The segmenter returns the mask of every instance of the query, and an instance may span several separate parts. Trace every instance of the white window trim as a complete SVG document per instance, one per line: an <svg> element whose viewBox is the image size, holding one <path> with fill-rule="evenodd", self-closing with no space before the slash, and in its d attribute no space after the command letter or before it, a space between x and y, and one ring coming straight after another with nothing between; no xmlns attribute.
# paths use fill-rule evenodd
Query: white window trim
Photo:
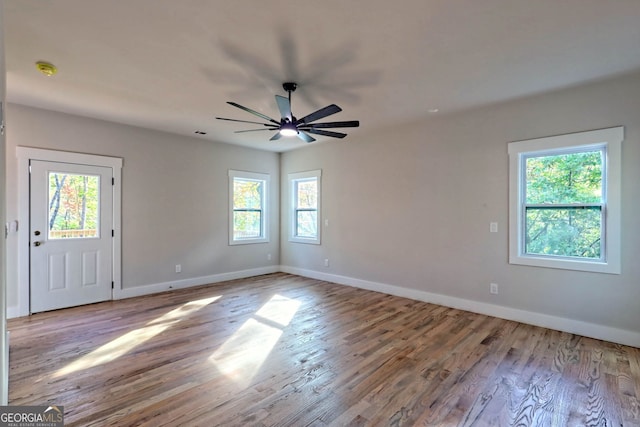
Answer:
<svg viewBox="0 0 640 427"><path fill-rule="evenodd" d="M614 274L621 274L621 212L621 150L624 137L624 128L621 126L612 128L527 140L511 142L508 147L509 163L509 263L523 265ZM606 202L605 220L603 233L604 239L605 257L604 261L560 258L559 259L523 254L522 234L523 216L521 199L524 192L521 170L522 158L525 154L568 148L589 147L605 147L605 163Z"/></svg>
<svg viewBox="0 0 640 427"><path fill-rule="evenodd" d="M289 218L289 241L296 243L314 244L319 245L321 244L321 188L321 180L322 170L314 170L288 174L289 188ZM296 209L296 198L295 185L296 181L302 180L312 178L317 178L317 234L316 238L309 238L296 236L296 217L295 213Z"/></svg>
<svg viewBox="0 0 640 427"><path fill-rule="evenodd" d="M262 173L250 172L233 170L229 170L228 174L229 178L229 236L229 245L237 245L261 243L269 243L269 238L268 227L269 221L268 203L270 180L270 175ZM264 181L263 190L261 210L262 210L261 221L262 236L257 238L234 239L234 225L233 221L234 207L233 195L234 191L234 178L259 181Z"/></svg>

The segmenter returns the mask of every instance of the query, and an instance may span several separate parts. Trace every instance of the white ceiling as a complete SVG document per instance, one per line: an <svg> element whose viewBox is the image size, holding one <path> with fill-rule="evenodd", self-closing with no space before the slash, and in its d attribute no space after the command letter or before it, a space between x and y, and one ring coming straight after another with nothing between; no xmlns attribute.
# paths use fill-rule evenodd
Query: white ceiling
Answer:
<svg viewBox="0 0 640 427"><path fill-rule="evenodd" d="M640 0L364 0L360 1L252 0L10 0L3 2L8 101L211 140L282 152L306 144L295 138L270 143L271 132L233 133L254 126L215 120L216 115L249 121L257 118L224 102L231 100L275 118L280 118L273 94L287 95L280 86L285 80L300 83L293 97L293 113L300 117L333 102L344 109L329 120L360 120L361 128L344 130L352 135L429 117L429 109L438 108L441 114L566 87L640 70ZM59 73L51 78L41 75L33 64L42 59L57 65ZM349 135L343 141L319 136L318 142L348 143ZM207 132L206 136L194 136L195 129Z"/></svg>

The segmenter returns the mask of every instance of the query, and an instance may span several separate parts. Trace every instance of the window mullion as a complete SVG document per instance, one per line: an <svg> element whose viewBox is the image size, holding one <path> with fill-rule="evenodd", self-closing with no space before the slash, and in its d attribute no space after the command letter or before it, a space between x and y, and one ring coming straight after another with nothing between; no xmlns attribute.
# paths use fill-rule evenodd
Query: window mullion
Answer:
<svg viewBox="0 0 640 427"><path fill-rule="evenodd" d="M583 203L561 204L525 204L523 205L525 209L586 209L597 208L602 209L605 205L602 203Z"/></svg>

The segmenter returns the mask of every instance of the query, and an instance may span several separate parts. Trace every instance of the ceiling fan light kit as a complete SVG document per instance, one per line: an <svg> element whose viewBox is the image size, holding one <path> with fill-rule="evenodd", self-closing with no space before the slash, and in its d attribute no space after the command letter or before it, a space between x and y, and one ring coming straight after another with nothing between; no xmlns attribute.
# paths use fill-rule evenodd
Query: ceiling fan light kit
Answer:
<svg viewBox="0 0 640 427"><path fill-rule="evenodd" d="M269 139L273 141L285 137L295 136L308 143L312 142L316 140L311 134L339 138L344 138L347 134L324 129L348 127L358 127L360 122L355 120L349 121L326 122L320 123L311 123L341 111L343 110L334 104L322 108L299 119L293 116L291 109L291 95L297 88L297 83L293 82L284 82L283 89L288 93L288 97L284 97L279 95L275 95L276 103L281 115L280 122L274 119L261 113L231 101L227 102L229 104L252 114L268 122L267 123L219 117L215 118L221 120L262 125L262 128L235 131L235 133L241 133L267 130L277 132Z"/></svg>
<svg viewBox="0 0 640 427"><path fill-rule="evenodd" d="M295 136L299 133L297 129L293 123L289 122L288 123L284 123L281 127L279 131L282 136Z"/></svg>

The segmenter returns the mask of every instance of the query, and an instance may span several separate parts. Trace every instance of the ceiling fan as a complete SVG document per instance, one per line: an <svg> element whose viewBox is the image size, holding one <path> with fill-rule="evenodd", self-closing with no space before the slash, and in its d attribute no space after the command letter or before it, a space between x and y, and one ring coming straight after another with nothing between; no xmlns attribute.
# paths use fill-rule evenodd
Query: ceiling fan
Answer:
<svg viewBox="0 0 640 427"><path fill-rule="evenodd" d="M297 83L291 82L283 83L283 88L288 94L288 98L280 95L275 95L277 105L282 118L278 121L261 113L233 102L227 102L228 104L246 111L267 121L268 123L259 122L218 117L216 119L236 122L262 125L263 128L234 131L238 133L260 131L266 130L273 131L277 131L269 140L277 140L285 136L295 136L308 143L317 140L309 134L313 134L337 138L344 138L347 134L326 129L334 128L353 127L359 127L359 121L343 121L316 123L311 123L341 111L340 107L334 104L322 108L299 119L293 116L291 109L291 94L297 89Z"/></svg>

